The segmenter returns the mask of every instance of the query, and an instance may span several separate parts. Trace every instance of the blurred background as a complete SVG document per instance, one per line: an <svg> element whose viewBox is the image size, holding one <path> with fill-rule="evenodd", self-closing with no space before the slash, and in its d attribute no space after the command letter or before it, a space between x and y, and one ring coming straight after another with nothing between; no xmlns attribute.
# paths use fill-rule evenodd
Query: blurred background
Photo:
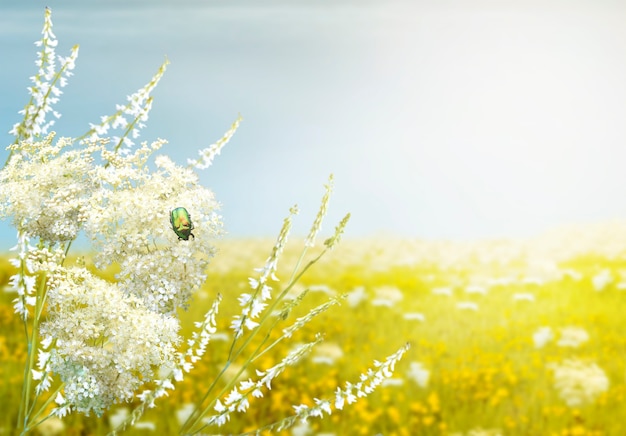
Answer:
<svg viewBox="0 0 626 436"><path fill-rule="evenodd" d="M227 234L234 237L275 236L291 204L298 203L302 212L295 225L296 233L307 234L329 173L335 173L336 187L325 232L347 212L353 213L347 236L389 235L463 239L528 236L564 223L584 223L626 218L625 136L626 102L626 3L618 1L401 1L378 0L286 1L109 1L29 1L0 4L0 120L0 142L10 144L9 128L21 119L17 112L28 100L29 76L35 74L36 41L40 36L45 6L52 7L54 30L60 42L57 53L66 56L73 44L81 44L77 67L56 108L64 115L53 128L62 136L78 136L150 80L166 56L172 62L155 92L154 107L140 140L168 139L169 145L163 151L181 163L221 137L240 113L245 118L237 134L201 178L221 202ZM14 246L14 233L7 221L0 222L0 250Z"/></svg>

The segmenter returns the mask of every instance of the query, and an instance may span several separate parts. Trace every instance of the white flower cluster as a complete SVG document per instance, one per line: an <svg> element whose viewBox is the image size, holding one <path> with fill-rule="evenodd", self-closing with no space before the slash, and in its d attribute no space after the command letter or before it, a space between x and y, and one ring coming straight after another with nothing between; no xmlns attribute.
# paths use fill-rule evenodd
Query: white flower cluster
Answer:
<svg viewBox="0 0 626 436"><path fill-rule="evenodd" d="M78 149L68 149L72 142L66 138L62 138L53 144L54 135L50 134L42 141L25 141L8 147L14 152L8 163L0 173L0 216L12 216L14 225L20 234L52 243L60 243L72 240L76 237L81 226L87 219L91 196L99 187L92 155L98 146L92 145Z"/></svg>
<svg viewBox="0 0 626 436"><path fill-rule="evenodd" d="M19 294L14 307L26 320L30 307L34 307L35 320L40 318L46 301L48 315L40 330L47 351L40 351L39 371L32 368L33 379L41 380L36 388L38 393L50 386L51 374L57 374L65 384L65 397L57 411L59 416L73 409L85 413L102 414L111 404L130 400L141 385L159 378L155 371L164 366L174 368L180 363L177 309L186 307L192 294L206 279L206 269L214 250L211 242L222 228L212 192L198 184L198 175L163 156L155 158L156 170L150 171L146 164L149 157L164 141L147 144L123 156L106 150L104 143L85 144L77 148L70 148L71 140L62 138L54 143L52 134L42 141L23 141L10 147L14 154L0 174L0 215L12 217L19 236L19 256L13 263L19 271L10 281ZM85 229L98 251L97 264L103 266L115 261L120 265L118 283L110 283L96 277L83 266L64 268L65 250L81 229ZM181 242L171 228L169 213L174 207L186 207L193 221L195 239ZM195 353L204 352L206 345L202 338ZM30 247L28 239L38 239L40 248ZM95 156L98 151L106 164L98 164Z"/></svg>
<svg viewBox="0 0 626 436"><path fill-rule="evenodd" d="M31 99L22 113L25 118L10 131L16 138L4 168L0 172L0 218L11 217L18 232L18 257L11 262L18 270L9 283L18 292L14 307L24 320L28 353L18 421L24 434L52 416L63 417L73 411L101 416L110 406L137 398L142 402L132 411L114 416L117 427L112 434L131 426L155 430L151 422L138 423L145 410L172 389L205 353L210 339L216 333L216 316L221 299L219 295L183 351L177 310L188 306L192 294L205 283L207 266L215 250L210 242L221 233L221 217L216 213L218 206L211 191L201 186L193 168L206 168L234 134L241 121L240 116L222 138L182 168L166 156L157 156L152 167L147 160L166 143L162 140L134 145L153 103L150 94L166 71L167 59L148 84L127 98L128 104L116 106L115 114L104 117L80 138L55 140L55 133L36 141L54 122L45 120L72 71L79 48L74 47L69 58L57 58L50 12L47 8L37 72L30 89ZM265 266L256 270L260 277L248 279L253 292L240 295L241 312L230 324L235 333L227 363L215 381L226 372L250 341L235 349L235 343L247 328L253 337L268 318L275 315L273 329L304 297L306 290L289 302L281 312L272 310L291 291L301 275L339 242L350 216L346 215L336 227L334 235L324 241L325 249L297 273L307 247L312 247L327 210L333 180L331 175L318 213L305 244L305 248L284 290L268 307L279 258L285 246L297 207L291 208ZM246 412L250 397L263 397L263 392L289 365L293 365L323 339L299 346L276 365L242 382L250 363L340 300L335 298L315 308L283 330L283 335L264 349L257 348L226 385L232 391L220 402L221 393L202 411L202 400L189 410L183 428L204 424L224 424L233 412ZM338 410L371 392L391 375L395 364L408 349L408 345L361 376L360 381L337 390L334 406ZM81 231L91 240L99 269L114 264L120 267L115 282L106 281L87 269L82 259L68 266L68 249ZM316 407L294 406L296 415L266 428L286 428L298 420L331 413L332 401L315 399ZM114 129L122 130L109 148L107 135ZM56 375L61 381L46 399L42 394L52 387ZM216 414L204 419L213 408ZM49 412L52 401L58 406ZM341 354L339 346L330 349ZM62 63L57 71L56 59ZM35 403L43 403L38 411Z"/></svg>
<svg viewBox="0 0 626 436"><path fill-rule="evenodd" d="M136 296L122 294L116 284L99 279L83 268L65 268L59 267L48 282L49 318L41 325L41 333L47 342L52 344L49 360L49 370L59 375L65 386L65 399L79 411L87 414L92 411L99 415L111 404L132 399L136 390L148 380L154 379L155 368L168 363L173 366L179 340L179 321L174 317L150 311Z"/></svg>
<svg viewBox="0 0 626 436"><path fill-rule="evenodd" d="M415 382L419 386L423 388L427 387L430 377L430 371L424 367L423 363L417 362L410 362L410 368L407 372L407 377Z"/></svg>
<svg viewBox="0 0 626 436"><path fill-rule="evenodd" d="M183 380L184 373L190 372L194 365L205 354L210 338L216 333L216 318L221 300L219 293L212 306L206 314L203 322L194 324L199 331L192 333L192 338L188 340L188 350L184 353L176 353L176 361L174 365L164 364L160 369L160 376L155 382L155 388L151 390L145 390L136 396L141 400L140 405L129 415L122 417L119 422L115 424L113 434L122 431L131 426L137 428L138 420L142 416L146 409L155 407L155 400L168 394L167 390L173 390L175 387L171 380L179 381ZM196 407L192 404L184 408L184 419L179 419L181 426L193 413Z"/></svg>
<svg viewBox="0 0 626 436"><path fill-rule="evenodd" d="M580 327L573 326L569 326L558 329L560 330L560 337L556 344L558 347L565 347L576 348L589 340L589 335L586 330ZM541 348L554 339L554 333L550 326L538 328L533 335L533 340L536 348Z"/></svg>
<svg viewBox="0 0 626 436"><path fill-rule="evenodd" d="M552 364L550 367L554 374L555 387L559 395L569 407L576 407L591 403L602 393L608 390L609 386L609 379L601 368L595 363L588 363L575 359L568 359L559 364Z"/></svg>
<svg viewBox="0 0 626 436"><path fill-rule="evenodd" d="M205 272L210 258L215 252L211 242L221 231L220 216L215 212L218 206L212 192L199 184L197 175L191 170L178 166L165 156L159 156L155 159L156 171L150 171L144 164L147 155L161 146L163 142L159 141L150 145L144 144L134 152L111 160L109 167L99 167L98 175L102 188L95 194L85 228L94 241L99 254L96 260L99 267L117 261L121 268L118 276L121 289L127 294L134 295L141 299L146 306L158 313L174 313L178 307L186 307L191 294L203 284L206 278ZM194 239L181 242L171 228L169 215L171 210L182 205L188 210L194 226Z"/></svg>

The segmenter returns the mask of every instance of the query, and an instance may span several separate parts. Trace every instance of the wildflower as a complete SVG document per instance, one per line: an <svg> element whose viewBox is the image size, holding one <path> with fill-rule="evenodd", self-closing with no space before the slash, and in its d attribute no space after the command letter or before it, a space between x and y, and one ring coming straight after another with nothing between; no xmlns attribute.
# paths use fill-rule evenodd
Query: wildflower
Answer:
<svg viewBox="0 0 626 436"><path fill-rule="evenodd" d="M311 358L312 362L318 364L322 364L333 365L339 360L343 358L344 354L342 348L338 344L334 343L324 343L317 346Z"/></svg>
<svg viewBox="0 0 626 436"><path fill-rule="evenodd" d="M478 304L470 301L463 301L457 303L457 309L461 310L478 311L479 307Z"/></svg>
<svg viewBox="0 0 626 436"><path fill-rule="evenodd" d="M541 348L547 344L547 343L553 339L553 333L551 327L540 327L533 335L533 341L536 348Z"/></svg>
<svg viewBox="0 0 626 436"><path fill-rule="evenodd" d="M178 334L179 324L176 318L156 313L146 308L137 297L124 295L116 285L97 278L86 270L74 267L55 271L48 293L50 318L41 325L42 336L52 338L56 343L50 354L50 368L66 383L65 394L67 402L79 411L87 414L92 411L99 415L112 404L132 399L136 390L148 380L152 379L158 366L168 362L174 364L176 346L180 340Z"/></svg>
<svg viewBox="0 0 626 436"><path fill-rule="evenodd" d="M221 139L207 148L200 150L198 159L188 159L187 161L189 166L199 169L206 169L211 165L215 156L219 155L222 149L230 140L238 128L242 120L240 115L231 126L231 128L225 133Z"/></svg>
<svg viewBox="0 0 626 436"><path fill-rule="evenodd" d="M192 293L198 290L206 279L206 268L214 252L212 244L213 238L221 233L221 225L213 193L200 185L196 174L175 164L167 156L159 156L155 159L156 171L150 173L143 165L148 156L163 145L163 141L156 141L149 146L145 143L133 153L113 159L109 167L97 169L103 187L94 196L85 226L98 252L96 263L101 267L113 262L119 262L121 267L118 277L125 293L138 296L151 310L162 313L174 313L177 308L186 307ZM169 229L169 211L182 204L194 218L196 239L192 241L179 241L177 236Z"/></svg>
<svg viewBox="0 0 626 436"><path fill-rule="evenodd" d="M583 274L573 269L564 269L562 272L563 276L568 277L575 281L579 281L583 279Z"/></svg>
<svg viewBox="0 0 626 436"><path fill-rule="evenodd" d="M366 296L365 287L359 286L349 293L347 294L346 298L347 302L350 307L355 307L367 299L367 294Z"/></svg>
<svg viewBox="0 0 626 436"><path fill-rule="evenodd" d="M534 294L530 293L515 293L512 297L514 301L525 301L534 302L535 298Z"/></svg>
<svg viewBox="0 0 626 436"><path fill-rule="evenodd" d="M337 388L334 401L318 399L314 398L315 406L309 406L302 404L293 406L295 414L282 420L258 429L257 432L265 430L271 433L277 432L293 426L297 423L310 417L323 417L324 414L331 415L333 406L338 410L342 410L346 404L353 404L360 398L365 397L374 391L376 387L380 386L384 379L391 377L395 365L409 348L409 343L391 355L383 362L374 361L374 366L375 369L371 368L360 376L360 381L355 384L347 381L345 389Z"/></svg>
<svg viewBox="0 0 626 436"><path fill-rule="evenodd" d="M569 407L576 407L591 403L603 392L607 391L609 386L609 380L603 370L595 363L587 364L579 360L573 359L569 359L559 364L553 364L548 367L554 372L555 387L559 395Z"/></svg>
<svg viewBox="0 0 626 436"><path fill-rule="evenodd" d="M37 427L37 433L41 436L60 436L66 433L66 426L60 418L56 417L51 417L45 421Z"/></svg>
<svg viewBox="0 0 626 436"><path fill-rule="evenodd" d="M292 224L293 216L299 212L296 206L295 206L290 209L290 213L284 220L279 235L270 255L267 259L263 267L255 270L261 274L259 278L249 278L249 283L252 293L244 293L240 295L239 302L242 309L241 315L235 315L231 324L231 328L235 333L235 339L240 337L244 334L244 329L253 330L259 325L256 320L267 306L267 301L272 298L271 293L272 289L268 284L269 279L276 281L279 279L275 276L279 258L286 244Z"/></svg>
<svg viewBox="0 0 626 436"><path fill-rule="evenodd" d="M466 434L466 436L502 436L505 434L499 429L484 429L480 427L477 427L477 428L469 430Z"/></svg>
<svg viewBox="0 0 626 436"><path fill-rule="evenodd" d="M436 287L438 288L433 288L431 292L435 295L438 295L451 296L453 292L452 289L453 288L445 287Z"/></svg>
<svg viewBox="0 0 626 436"><path fill-rule="evenodd" d="M100 147L96 144L76 150L70 150L71 141L63 137L53 144L54 134L50 134L42 141L27 141L9 146L14 154L0 173L0 216L11 216L19 233L31 238L36 238L53 243L61 243L75 239L80 229L88 218L91 197L99 186L92 154Z"/></svg>
<svg viewBox="0 0 626 436"><path fill-rule="evenodd" d="M97 141L102 137L109 134L109 130L120 128L125 132L120 136L111 135L111 139L115 143L113 152L120 155L124 155L130 152L132 146L135 145L131 138L137 138L140 134L140 130L144 127L151 109L153 100L150 94L158 84L165 72L170 60L166 59L155 74L147 84L132 95L127 96L127 105L116 105L116 112L112 115L100 117L101 123L97 125L90 123L90 130L84 135L78 138L81 142L90 141Z"/></svg>
<svg viewBox="0 0 626 436"><path fill-rule="evenodd" d="M522 279L522 283L526 285L530 285L541 286L544 284L544 279L537 277L527 276Z"/></svg>
<svg viewBox="0 0 626 436"><path fill-rule="evenodd" d="M419 386L423 388L427 387L430 376L430 371L425 368L422 363L416 362L410 362L410 368L407 372L407 377L415 382Z"/></svg>
<svg viewBox="0 0 626 436"><path fill-rule="evenodd" d="M336 295L336 291L327 285L323 284L318 284L320 285L312 285L307 288L310 292L318 292L323 293L327 295L332 296Z"/></svg>
<svg viewBox="0 0 626 436"><path fill-rule="evenodd" d="M382 382L382 386L385 387L398 387L404 385L404 380L400 378L387 378Z"/></svg>
<svg viewBox="0 0 626 436"><path fill-rule="evenodd" d="M331 174L327 185L325 185L325 192L319 209L311 229L305 241L305 247L314 247L315 239L317 234L321 228L322 221L327 212L330 196L332 192L333 186L333 175Z"/></svg>
<svg viewBox="0 0 626 436"><path fill-rule="evenodd" d="M484 287L479 285L470 285L465 288L465 292L469 294L477 294L486 295L488 290Z"/></svg>
<svg viewBox="0 0 626 436"><path fill-rule="evenodd" d="M335 228L335 232L332 237L328 238L324 241L324 245L329 249L333 249L340 240L344 232L351 215L348 212Z"/></svg>
<svg viewBox="0 0 626 436"><path fill-rule="evenodd" d="M294 436L307 436L314 433L309 422L305 420L302 420L291 428L291 435Z"/></svg>
<svg viewBox="0 0 626 436"><path fill-rule="evenodd" d="M604 269L592 277L592 283L595 290L599 292L605 289L609 284L613 282L613 277L610 270Z"/></svg>
<svg viewBox="0 0 626 436"><path fill-rule="evenodd" d="M183 405L183 406L176 410L176 414L177 422L178 422L180 426L182 426L192 414L196 406L192 403L187 403Z"/></svg>
<svg viewBox="0 0 626 436"><path fill-rule="evenodd" d="M60 88L66 86L68 77L72 75L72 71L75 67L75 62L78 55L78 48L76 44L72 49L69 57L57 57L56 52L57 40L52 30L51 10L46 7L44 19L43 35L42 39L36 42L36 46L41 47L36 63L38 71L31 79L33 86L28 88L31 98L30 102L19 113L25 116L20 123L15 124L9 133L17 138L15 143L41 135L46 135L50 127L54 124L54 120L46 121L46 116L50 111L55 118L60 118L61 114L52 109L52 105L57 103L62 92ZM61 67L57 71L56 60L60 61ZM9 160L13 153L11 149Z"/></svg>
<svg viewBox="0 0 626 436"><path fill-rule="evenodd" d="M566 327L561 329L560 330L561 336L558 342L557 341L557 345L561 347L571 347L576 348L585 342L589 341L589 336L587 332L583 328L577 327Z"/></svg>
<svg viewBox="0 0 626 436"><path fill-rule="evenodd" d="M401 290L395 287L391 286L382 286L374 289L375 297L370 303L374 306L384 306L391 307L403 300L404 296Z"/></svg>
<svg viewBox="0 0 626 436"><path fill-rule="evenodd" d="M301 345L292 351L279 363L273 367L265 371L257 371L258 380L254 381L251 379L241 381L238 386L234 387L226 398L222 401L218 399L215 403L214 408L217 414L204 418L203 423L210 425L216 425L220 426L224 424L229 420L232 413L237 412L245 412L249 407L249 396L258 398L263 396L262 388L271 389L272 382L277 377L289 366L291 366L298 362L304 355L308 354L315 345L321 341L321 337L319 335L315 341Z"/></svg>
<svg viewBox="0 0 626 436"><path fill-rule="evenodd" d="M117 428L129 415L129 409L125 407L123 407L116 409L115 412L109 415L109 426L112 428Z"/></svg>
<svg viewBox="0 0 626 436"><path fill-rule="evenodd" d="M491 286L508 286L516 282L516 278L512 277L499 277L495 278L489 278L486 282Z"/></svg>
<svg viewBox="0 0 626 436"><path fill-rule="evenodd" d="M405 313L402 317L406 320L414 320L424 322L425 320L425 316L421 313Z"/></svg>

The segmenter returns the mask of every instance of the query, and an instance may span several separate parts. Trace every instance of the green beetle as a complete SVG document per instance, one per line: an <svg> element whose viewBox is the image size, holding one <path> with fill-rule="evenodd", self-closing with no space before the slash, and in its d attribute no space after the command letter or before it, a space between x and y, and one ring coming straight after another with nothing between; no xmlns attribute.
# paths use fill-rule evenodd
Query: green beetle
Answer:
<svg viewBox="0 0 626 436"><path fill-rule="evenodd" d="M188 240L191 235L195 240L195 236L191 232L194 228L191 218L187 210L183 207L177 207L170 212L170 220L173 230L177 235L179 240Z"/></svg>

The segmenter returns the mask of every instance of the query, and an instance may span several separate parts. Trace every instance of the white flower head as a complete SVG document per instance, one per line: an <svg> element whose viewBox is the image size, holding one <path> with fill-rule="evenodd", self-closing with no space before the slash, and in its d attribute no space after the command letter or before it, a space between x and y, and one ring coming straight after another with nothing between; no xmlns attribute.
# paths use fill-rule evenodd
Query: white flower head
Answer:
<svg viewBox="0 0 626 436"><path fill-rule="evenodd" d="M542 327L537 329L533 335L533 341L536 348L540 348L544 347L547 343L553 339L553 330L549 327Z"/></svg>
<svg viewBox="0 0 626 436"><path fill-rule="evenodd" d="M569 347L576 348L585 342L589 341L589 335L586 330L580 327L571 326L569 327L565 327L560 329L561 336L557 344L558 346L563 347Z"/></svg>
<svg viewBox="0 0 626 436"><path fill-rule="evenodd" d="M5 168L0 171L0 216L12 216L14 224L20 234L54 243L73 240L86 220L91 196L98 187L92 154L99 146L93 145L77 149L67 149L71 144L70 140L62 138L53 145L53 133L43 140L22 142L11 147L13 154Z"/></svg>
<svg viewBox="0 0 626 436"><path fill-rule="evenodd" d="M593 363L589 364L575 359L568 359L561 363L551 365L549 369L553 370L555 387L560 396L569 407L578 407L586 404L593 403L600 394L608 390L609 384L609 380L605 373L597 364Z"/></svg>
<svg viewBox="0 0 626 436"><path fill-rule="evenodd" d="M56 343L50 351L49 363L51 370L59 375L66 385L65 398L76 410L87 414L93 411L99 415L112 404L132 399L136 390L146 382L154 378L160 366L169 364L173 367L176 357L176 347L180 341L178 334L179 324L177 319L151 311L137 297L125 295L116 284L109 283L80 268L73 268L58 271L47 295L50 303L48 320L42 324L42 334L56 337Z"/></svg>
<svg viewBox="0 0 626 436"><path fill-rule="evenodd" d="M419 386L423 388L427 387L430 376L430 371L425 368L420 362L411 362L409 371L407 371L407 377L415 382Z"/></svg>

